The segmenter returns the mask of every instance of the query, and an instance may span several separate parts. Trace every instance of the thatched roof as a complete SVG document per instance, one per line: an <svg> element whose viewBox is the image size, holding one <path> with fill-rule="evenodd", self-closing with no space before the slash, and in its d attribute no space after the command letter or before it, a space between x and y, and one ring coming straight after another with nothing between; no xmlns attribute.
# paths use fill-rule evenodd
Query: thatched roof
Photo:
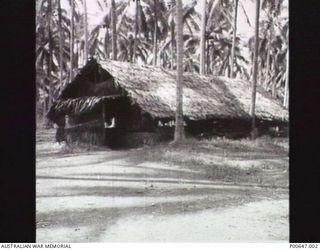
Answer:
<svg viewBox="0 0 320 250"><path fill-rule="evenodd" d="M90 113L95 111L98 109L102 110L101 109L101 105L104 101L105 104L111 105L115 103L120 98L122 98L118 95L112 95L112 96L90 97L81 97L73 99L70 99L60 100L54 103L50 109L47 115L50 120L56 121L58 117L73 114L71 115L76 115L78 116Z"/></svg>
<svg viewBox="0 0 320 250"><path fill-rule="evenodd" d="M197 120L212 118L229 118L250 119L251 87L250 83L242 80L223 77L209 76L202 76L198 74L184 73L183 106L184 115L190 119ZM104 61L100 61L98 65L99 71L104 68L104 74L113 76L114 84L124 90L133 102L137 103L143 111L148 113L154 118L173 118L175 113L176 79L176 75L175 71L170 71L156 67L135 65L130 63L108 60ZM268 93L258 86L257 90L256 105L256 115L258 119L281 121L288 121L288 111L283 108L279 102L271 97ZM61 99L74 98L77 87L81 87L81 82L78 76L77 80L66 86L60 97Z"/></svg>
<svg viewBox="0 0 320 250"><path fill-rule="evenodd" d="M198 74L184 73L183 106L184 115L191 119L199 120L213 117L220 118L239 118L250 119L251 92L251 86L249 82L237 79L231 79L226 77L206 76L202 76ZM176 72L165 70L158 67L143 66L122 62L109 60L100 62L101 67L110 73L114 78L116 83L127 91L129 95L141 108L152 116L158 118L174 117L175 110L176 80ZM261 119L270 120L288 121L288 113L277 100L273 99L266 91L258 87L256 101L256 116Z"/></svg>

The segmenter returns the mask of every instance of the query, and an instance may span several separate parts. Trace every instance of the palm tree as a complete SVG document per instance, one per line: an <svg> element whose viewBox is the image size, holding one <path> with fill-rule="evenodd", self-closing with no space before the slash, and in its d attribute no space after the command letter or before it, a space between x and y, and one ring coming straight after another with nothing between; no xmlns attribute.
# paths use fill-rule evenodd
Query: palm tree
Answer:
<svg viewBox="0 0 320 250"><path fill-rule="evenodd" d="M215 2L213 3L208 16L208 19L207 19L209 23L209 20L211 20L215 11L217 8L217 7L219 4L221 0L215 0Z"/></svg>
<svg viewBox="0 0 320 250"><path fill-rule="evenodd" d="M206 6L207 8L206 0L202 0L201 17L201 22L200 41L200 74L202 74L202 76L205 72L205 53L206 35Z"/></svg>
<svg viewBox="0 0 320 250"><path fill-rule="evenodd" d="M59 81L60 79L60 87L62 87L63 83L63 38L62 21L62 15L61 4L61 0L58 0L58 19L59 37L59 59L60 75Z"/></svg>
<svg viewBox="0 0 320 250"><path fill-rule="evenodd" d="M284 97L283 106L286 108L290 107L289 106L289 51L288 49L286 56L286 77L284 93Z"/></svg>
<svg viewBox="0 0 320 250"><path fill-rule="evenodd" d="M133 54L133 62L136 62L136 57L137 45L137 41L139 20L138 17L139 19L139 14L140 0L133 0L135 3L135 14L134 31L134 37Z"/></svg>
<svg viewBox="0 0 320 250"><path fill-rule="evenodd" d="M237 20L238 4L238 0L234 0L234 10L233 27L233 39L232 44L231 61L231 78L234 78L234 68L235 52L236 42L237 24Z"/></svg>
<svg viewBox="0 0 320 250"><path fill-rule="evenodd" d="M196 71L202 71L198 66L198 59L193 57L195 52L192 50L193 45L200 42L200 61L206 61L204 67L200 62L200 68L203 66L203 72L223 75L231 73L231 62L232 40L230 36L233 26L230 12L232 5L227 1L215 0L211 0L206 3L206 8L200 10L204 13L206 9L206 30L202 29L199 36L189 37L186 42L187 52L192 52L186 54L188 63L187 64L188 70L192 68ZM236 42L234 48L234 69L235 73L240 73L244 78L248 78L248 75L246 67L248 63L246 59L240 54L240 44L238 44L238 38L236 38ZM200 16L205 16L202 12ZM204 21L202 17L199 21ZM199 51L197 47L195 51Z"/></svg>
<svg viewBox="0 0 320 250"><path fill-rule="evenodd" d="M183 33L182 10L183 12L182 6L182 2L181 0L177 0L176 3L176 19L177 47L177 72L176 95L176 102L177 108L176 106L175 126L174 141L175 143L180 142L185 138L184 130L183 111L183 55Z"/></svg>
<svg viewBox="0 0 320 250"><path fill-rule="evenodd" d="M116 25L116 10L115 1L113 0L111 0L111 16L112 34L112 58L113 60L117 60L117 42Z"/></svg>
<svg viewBox="0 0 320 250"><path fill-rule="evenodd" d="M36 40L36 68L37 70L36 85L41 95L38 103L46 107L43 110L45 115L49 102L57 96L64 80L64 76L68 69L67 61L69 58L69 45L67 45L67 41L69 32L69 26L70 22L68 18L67 13L64 9L59 8L59 1L45 0L37 4L36 27L36 31L37 35Z"/></svg>
<svg viewBox="0 0 320 250"><path fill-rule="evenodd" d="M49 83L49 104L48 102L49 108L50 108L52 104L53 92L52 79L51 74L52 76L52 62L53 54L52 35L52 29L51 25L52 13L52 1L50 0L48 2L48 16L47 14L48 22L48 32L49 50L49 54L47 70L47 75Z"/></svg>
<svg viewBox="0 0 320 250"><path fill-rule="evenodd" d="M218 8L219 5L221 0L211 0L207 5L207 1L203 0L202 4L201 13L201 20L200 41L200 74L204 74L205 72L209 72L210 58L210 54L209 33L210 27L214 27L214 22L210 22L213 18L213 14L215 13ZM205 71L205 65L207 65L207 70ZM205 63L205 58L207 58L207 63ZM206 49L206 43L207 45L207 52Z"/></svg>
<svg viewBox="0 0 320 250"><path fill-rule="evenodd" d="M84 12L84 25L85 39L84 43L85 49L85 64L88 60L88 30L87 13L87 9L86 0L83 0Z"/></svg>
<svg viewBox="0 0 320 250"><path fill-rule="evenodd" d="M105 5L101 4L99 5L101 12L106 13L101 21L101 23L94 27L91 32L89 41L90 47L90 54L95 54L98 59L102 59L109 58L111 50L112 52L111 58L115 60L126 61L133 62L133 54L134 40L132 34L132 24L135 24L135 17L133 18L130 16L127 10L129 9L131 0L125 1L116 1L112 0L110 6ZM137 49L136 47L137 55L144 61L146 54L141 47L144 45L140 40L137 35ZM106 33L102 34L104 29ZM142 18L138 18L139 21ZM101 38L103 34L103 39ZM141 10L138 12L141 13ZM113 16L115 17L113 20ZM138 27L137 32L138 34Z"/></svg>
<svg viewBox="0 0 320 250"><path fill-rule="evenodd" d="M118 54L119 60L127 60L131 62L135 62L139 58L146 63L149 52L150 54L149 48L153 46L148 42L148 33L146 27L146 19L145 14L139 0L132 0L135 4L135 14L133 19L128 11L130 8L130 4L131 0L126 1L120 1L117 10L118 11L117 16L119 17L116 28L117 33L119 49ZM131 34L132 30L132 23L134 23L133 28L134 35ZM148 47L146 50L146 46Z"/></svg>
<svg viewBox="0 0 320 250"><path fill-rule="evenodd" d="M157 64L157 43L158 43L157 39L158 39L157 35L158 31L157 32L158 26L157 22L158 24L157 11L157 0L154 0L154 29L153 46L153 65L156 66Z"/></svg>
<svg viewBox="0 0 320 250"><path fill-rule="evenodd" d="M234 58L233 69L234 73L239 73L243 79L248 79L250 78L247 72L248 61L241 53L241 43L239 42L239 38L236 38L235 42L233 43L231 34L233 30L232 20L231 15L232 5L228 2L223 2L219 5L216 1L209 1L207 9L207 16L210 16L210 13L215 13L211 18L211 20L207 19L207 28L206 33L207 47L207 68L206 72L221 75L231 74L231 59L232 43L234 46Z"/></svg>
<svg viewBox="0 0 320 250"><path fill-rule="evenodd" d="M282 14L285 1L281 0L276 1L272 0L263 0L261 3L261 10L265 12L265 16L259 23L259 27L260 33L258 54L259 56L259 66L260 68L257 82L263 83L262 86L271 93L274 98L282 99L283 102L285 98L285 87L287 75L286 72L286 56L288 49L288 19L285 12ZM254 51L254 37L249 39L249 47L252 52ZM251 56L253 59L253 52Z"/></svg>
<svg viewBox="0 0 320 250"><path fill-rule="evenodd" d="M167 8L165 11L161 10L163 14L158 16L162 22L158 28L158 30L162 30L161 36L159 40L159 51L160 59L162 59L162 63L163 67L176 68L175 55L175 47L176 43L174 27L175 28L174 22L175 2L171 0L167 2ZM183 37L184 41L189 40L190 43L185 45L185 49L192 53L191 57L193 57L194 52L194 41L199 40L196 33L200 30L198 23L198 19L200 20L199 14L195 11L195 7L196 3L194 1L193 3L183 6L183 25L189 30L189 34L185 33ZM185 54L186 58L189 62L193 60L192 58ZM196 60L197 64L191 65L199 68L198 58ZM158 6L162 6L159 4L162 2L158 2ZM189 48L189 44L192 44L190 49ZM163 22L163 16L165 21L167 22ZM158 9L158 13L160 13L159 8ZM163 28L159 27L163 26Z"/></svg>
<svg viewBox="0 0 320 250"><path fill-rule="evenodd" d="M168 8L169 7L172 14L171 17L170 27L171 41L171 69L173 69L174 65L174 44L175 40L174 27L174 17L173 13L175 4L175 0L170 0L169 4Z"/></svg>
<svg viewBox="0 0 320 250"><path fill-rule="evenodd" d="M74 80L73 79L74 61L74 11L75 13L74 6L74 0L71 0L71 14L70 35L70 81Z"/></svg>
<svg viewBox="0 0 320 250"><path fill-rule="evenodd" d="M260 0L256 0L256 8L255 27L255 43L253 63L253 69L252 88L251 107L252 126L251 139L255 139L257 135L256 127L255 114L256 95L257 75L258 52L259 44L259 25L260 5Z"/></svg>
<svg viewBox="0 0 320 250"><path fill-rule="evenodd" d="M110 36L111 38L112 40L112 35L109 34L110 26L112 22L111 19L112 11L106 3L105 0L102 4L100 1L97 1L98 5L100 9L99 9L102 13L106 13L103 17L100 23L91 30L89 37L88 45L89 49L89 55L91 56L95 56L99 59L105 59L109 58L109 52ZM103 36L103 39L100 38Z"/></svg>

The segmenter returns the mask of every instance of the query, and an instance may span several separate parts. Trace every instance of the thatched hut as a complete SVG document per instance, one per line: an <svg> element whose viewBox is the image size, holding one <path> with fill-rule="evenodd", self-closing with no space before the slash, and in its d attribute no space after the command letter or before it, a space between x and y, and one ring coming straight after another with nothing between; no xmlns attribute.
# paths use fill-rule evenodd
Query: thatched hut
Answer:
<svg viewBox="0 0 320 250"><path fill-rule="evenodd" d="M92 58L82 69L72 82L63 89L58 99L52 106L48 113L48 117L60 127L60 133L65 135L66 139L70 141L81 141L96 144L125 144L129 142L143 143L161 139L170 139L173 135L175 108L175 72L156 67L135 65L130 63L107 60L98 62ZM250 113L251 87L249 82L224 77L204 76L184 72L184 93L183 105L186 133L196 136L211 135L244 135L250 132ZM256 113L257 125L261 132L277 126L281 128L288 124L288 113L277 100L273 99L267 92L258 87L256 105Z"/></svg>

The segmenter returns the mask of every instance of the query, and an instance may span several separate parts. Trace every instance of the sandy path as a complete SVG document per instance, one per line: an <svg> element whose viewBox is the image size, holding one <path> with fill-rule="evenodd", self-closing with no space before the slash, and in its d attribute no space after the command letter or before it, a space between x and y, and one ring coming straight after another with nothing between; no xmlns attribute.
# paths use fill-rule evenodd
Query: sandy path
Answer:
<svg viewBox="0 0 320 250"><path fill-rule="evenodd" d="M208 242L247 241L288 241L288 191L236 185L211 181L203 177L201 170L192 170L178 166L168 166L162 163L147 162L140 160L144 150L117 151L99 150L86 153L63 154L59 153L60 148L51 142L39 141L37 145L37 198L36 202L37 218L37 242L93 242L116 241L201 241Z"/></svg>
<svg viewBox="0 0 320 250"><path fill-rule="evenodd" d="M202 212L184 215L166 216L155 217L151 215L147 217L143 216L132 219L125 219L119 220L115 226L110 230L101 235L99 241L129 241L133 242L137 241L168 242L278 242L288 242L288 219L286 211L288 211L288 200L282 200L272 201L264 200L264 201L248 203L243 205L224 209L213 209Z"/></svg>

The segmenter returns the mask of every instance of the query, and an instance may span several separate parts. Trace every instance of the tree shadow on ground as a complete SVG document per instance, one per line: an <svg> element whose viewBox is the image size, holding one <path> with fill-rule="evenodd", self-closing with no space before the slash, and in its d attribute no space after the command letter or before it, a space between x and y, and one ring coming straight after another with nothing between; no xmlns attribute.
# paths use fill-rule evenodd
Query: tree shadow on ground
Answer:
<svg viewBox="0 0 320 250"><path fill-rule="evenodd" d="M39 195L38 198L51 197L62 197L89 196L112 197L159 197L197 195L236 195L241 192L247 195L258 194L262 192L266 193L271 192L267 190L255 189L250 189L247 187L240 187L242 186L236 188L232 187L218 185L216 185L220 187L192 187L184 188L186 187L174 188L173 187L166 189L156 187L158 186L150 187L152 184L147 187L128 187L118 186L114 187L106 186L99 186L99 185L87 187L88 186L72 186L57 188L58 194L46 195Z"/></svg>
<svg viewBox="0 0 320 250"><path fill-rule="evenodd" d="M196 195L184 200L176 200L157 202L156 198L163 197L170 197L177 193L180 195L190 195L190 191L184 190L185 194L178 189L174 190L169 195L167 192L159 193L155 196L155 203L143 203L139 206L134 205L122 207L118 206L101 208L91 208L85 209L81 208L77 209L46 212L41 212L37 214L37 221L39 225L42 221L46 221L49 228L58 228L63 227L72 228L91 227L92 229L90 241L97 241L101 235L107 231L112 225L116 224L119 220L127 217L144 216L150 216L157 217L180 214L178 215L200 212L209 209L218 209L242 204L251 201L257 201L268 196L272 197L272 193L264 192L263 195L258 190L245 190L241 192L232 190L220 190L204 188L195 190ZM103 194L110 195L121 196L125 193L132 195L134 191L138 192L138 189L124 188L119 189L110 187L70 187L68 191L76 192L75 196L87 195L91 195L95 196L99 195L104 196ZM196 196L202 193L207 195Z"/></svg>

